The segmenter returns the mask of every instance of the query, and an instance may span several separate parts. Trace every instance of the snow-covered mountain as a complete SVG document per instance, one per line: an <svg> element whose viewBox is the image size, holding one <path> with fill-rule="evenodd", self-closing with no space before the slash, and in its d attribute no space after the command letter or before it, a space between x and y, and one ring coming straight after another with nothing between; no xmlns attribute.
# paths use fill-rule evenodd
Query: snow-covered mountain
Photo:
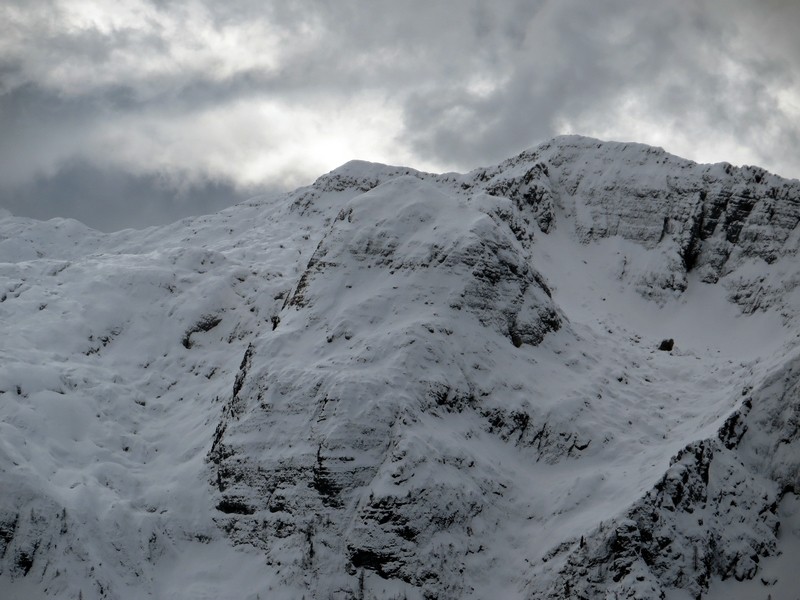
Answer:
<svg viewBox="0 0 800 600"><path fill-rule="evenodd" d="M563 136L491 168L439 175L355 161L290 194L255 199L213 215L189 219L164 227L101 234L71 220L0 217L0 588L2 598L366 599L371 598L795 598L800 537L800 181L782 179L757 168L694 164L651 147Z"/></svg>

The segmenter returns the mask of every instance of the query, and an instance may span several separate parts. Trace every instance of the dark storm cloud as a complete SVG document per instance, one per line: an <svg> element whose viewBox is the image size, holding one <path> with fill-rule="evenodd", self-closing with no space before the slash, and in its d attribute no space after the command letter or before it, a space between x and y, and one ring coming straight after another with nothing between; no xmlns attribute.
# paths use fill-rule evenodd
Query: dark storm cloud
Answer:
<svg viewBox="0 0 800 600"><path fill-rule="evenodd" d="M203 189L209 181L227 181L233 195L258 184L293 187L353 157L409 164L423 168L468 168L496 161L559 133L570 132L655 143L691 158L755 162L787 175L800 175L800 59L800 3L789 1L712 0L660 3L625 0L369 1L365 0L269 2L250 0L179 2L160 0L124 0L105 7L55 0L38 3L7 2L0 13L0 185L42 194L36 214L65 210L55 188L42 187L42 182L108 176L100 187L120 184L127 194L166 177L173 189ZM164 219L175 215L164 195L150 194L164 201ZM98 203L108 196L88 194Z"/></svg>
<svg viewBox="0 0 800 600"><path fill-rule="evenodd" d="M94 122L102 111L97 98L64 98L55 93L44 90L33 83L26 83L0 95L0 130L4 131L0 144L0 175L6 184L15 184L28 179L33 174L30 166L58 160L64 152L62 143L67 142L67 153L71 152L73 147L80 144L81 133Z"/></svg>
<svg viewBox="0 0 800 600"><path fill-rule="evenodd" d="M112 231L127 227L139 228L176 220L186 216L215 212L258 193L267 193L265 189L246 192L227 182L207 181L177 190L170 179L156 175L136 175L114 168L100 168L84 162L70 162L51 176L37 176L32 180L16 186L0 185L0 206L5 206L14 214L23 214L34 218L49 219L55 215L72 217L100 231Z"/></svg>

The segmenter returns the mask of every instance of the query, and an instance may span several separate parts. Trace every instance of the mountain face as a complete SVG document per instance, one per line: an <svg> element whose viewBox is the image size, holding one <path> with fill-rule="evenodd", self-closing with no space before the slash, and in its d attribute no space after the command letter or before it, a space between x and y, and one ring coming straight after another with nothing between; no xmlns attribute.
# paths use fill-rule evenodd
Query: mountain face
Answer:
<svg viewBox="0 0 800 600"><path fill-rule="evenodd" d="M490 168L438 175L355 161L288 195L255 199L219 213L146 230L102 234L69 220L0 219L0 353L0 590L3 598L525 598L792 598L800 539L800 262L800 184L752 167L695 164L650 147L570 136L557 139Z"/></svg>

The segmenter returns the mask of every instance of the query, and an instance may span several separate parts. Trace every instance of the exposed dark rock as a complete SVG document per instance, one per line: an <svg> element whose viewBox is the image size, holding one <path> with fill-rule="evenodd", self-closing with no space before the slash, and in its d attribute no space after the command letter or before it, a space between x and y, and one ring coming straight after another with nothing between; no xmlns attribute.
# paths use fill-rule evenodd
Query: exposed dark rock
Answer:
<svg viewBox="0 0 800 600"><path fill-rule="evenodd" d="M232 497L224 497L216 506L217 510L227 514L248 515L252 515L256 509L240 499Z"/></svg>
<svg viewBox="0 0 800 600"><path fill-rule="evenodd" d="M0 522L0 558L4 555L9 544L13 538L18 518L18 515L5 515Z"/></svg>
<svg viewBox="0 0 800 600"><path fill-rule="evenodd" d="M221 316L213 314L208 314L202 316L193 326L186 330L181 341L182 345L187 349L191 349L193 345L192 336L193 334L201 332L207 332L217 327L222 320Z"/></svg>

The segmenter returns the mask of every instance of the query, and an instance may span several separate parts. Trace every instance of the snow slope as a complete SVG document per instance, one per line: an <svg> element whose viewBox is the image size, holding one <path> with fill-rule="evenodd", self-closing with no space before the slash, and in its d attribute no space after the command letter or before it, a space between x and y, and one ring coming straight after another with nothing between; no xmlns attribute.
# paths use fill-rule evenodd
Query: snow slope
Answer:
<svg viewBox="0 0 800 600"><path fill-rule="evenodd" d="M748 166L698 165L650 147L567 136L471 174L434 174L355 161L288 195L255 199L218 213L148 230L100 234L74 221L0 218L0 483L0 590L3 598L527 598L792 597L792 550L797 548L797 496L800 492L798 349L800 185ZM672 351L657 350L666 338L675 338Z"/></svg>

